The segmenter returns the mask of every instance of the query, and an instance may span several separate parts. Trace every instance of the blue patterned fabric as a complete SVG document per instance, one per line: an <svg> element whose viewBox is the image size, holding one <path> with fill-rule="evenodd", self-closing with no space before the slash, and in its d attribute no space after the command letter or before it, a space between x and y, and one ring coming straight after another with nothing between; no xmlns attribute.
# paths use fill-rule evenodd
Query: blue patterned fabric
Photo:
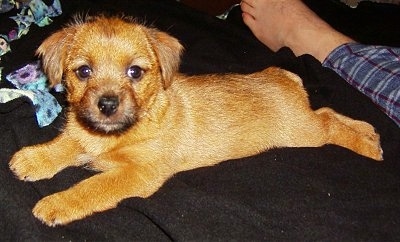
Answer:
<svg viewBox="0 0 400 242"><path fill-rule="evenodd" d="M36 61L25 66L7 75L7 80L13 84L17 89L10 89L6 88L0 89L0 103L5 103L17 98L24 96L30 99L34 107L38 124L41 127L51 124L61 111L62 109L54 96L49 93L49 89L47 83L47 78L41 69L41 65L40 61Z"/></svg>
<svg viewBox="0 0 400 242"><path fill-rule="evenodd" d="M30 99L34 107L39 127L47 126L52 123L62 109L55 98L49 92L47 84L47 78L41 70L40 61L29 64L7 75L6 79L14 85L17 89L12 89L6 88L0 89L0 103L5 103L17 98L24 96ZM52 22L51 17L56 17L62 13L60 1L55 0L51 6L47 6L43 1L39 0L22 1L6 0L0 0L0 13L4 13L14 9L21 10L16 16L9 17L16 22L17 27L12 29L8 33L0 34L0 82L1 80L1 56L11 51L10 43L28 33L29 29L32 24L36 24L40 27L46 26Z"/></svg>
<svg viewBox="0 0 400 242"><path fill-rule="evenodd" d="M47 6L43 1L39 0L22 1L6 0L0 0L0 13L4 13L9 11L13 9L17 9L21 11L15 16L9 17L14 20L17 26L17 27L12 29L7 33L0 33L0 81L1 79L1 56L11 51L10 42L18 39L27 34L31 25L34 24L38 25L40 27L46 26L52 22L51 17L55 17L60 15L62 13L60 1L59 0L55 0L51 6Z"/></svg>

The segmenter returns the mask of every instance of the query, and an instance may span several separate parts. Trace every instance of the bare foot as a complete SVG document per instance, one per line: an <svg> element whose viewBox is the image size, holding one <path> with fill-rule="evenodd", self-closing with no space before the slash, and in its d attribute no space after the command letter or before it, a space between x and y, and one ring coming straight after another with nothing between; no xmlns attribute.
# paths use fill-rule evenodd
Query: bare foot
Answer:
<svg viewBox="0 0 400 242"><path fill-rule="evenodd" d="M355 41L335 30L321 19L300 0L243 0L241 3L242 15L244 23L250 28L255 36L262 42L274 51L276 51L282 47L287 46L298 56L304 54L311 54L320 61L323 62L327 55L337 47L342 44Z"/></svg>

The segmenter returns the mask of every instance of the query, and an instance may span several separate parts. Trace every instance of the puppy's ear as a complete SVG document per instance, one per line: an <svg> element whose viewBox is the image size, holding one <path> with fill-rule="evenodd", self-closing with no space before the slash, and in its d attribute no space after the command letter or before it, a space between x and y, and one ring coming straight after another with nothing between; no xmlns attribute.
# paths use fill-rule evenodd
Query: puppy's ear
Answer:
<svg viewBox="0 0 400 242"><path fill-rule="evenodd" d="M60 83L62 79L64 66L69 44L76 29L72 27L68 27L53 34L45 40L39 47L36 52L36 53L42 60L43 69L48 77L51 88L52 87Z"/></svg>
<svg viewBox="0 0 400 242"><path fill-rule="evenodd" d="M159 60L162 74L163 80L164 89L168 88L171 84L173 76L179 69L181 53L183 52L183 47L176 38L173 37L166 33L160 31L156 29L149 29L150 36L150 40L153 47Z"/></svg>

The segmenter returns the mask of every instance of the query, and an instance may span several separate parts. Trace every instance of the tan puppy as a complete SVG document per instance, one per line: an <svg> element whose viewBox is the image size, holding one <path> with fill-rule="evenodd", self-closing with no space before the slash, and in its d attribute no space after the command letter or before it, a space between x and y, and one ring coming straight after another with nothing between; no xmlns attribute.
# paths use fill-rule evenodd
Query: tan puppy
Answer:
<svg viewBox="0 0 400 242"><path fill-rule="evenodd" d="M186 76L177 72L179 64L182 47L176 39L155 29L148 28L131 21L117 18L94 17L73 24L49 37L38 49L38 54L42 57L45 71L53 85L65 81L67 96L70 105L66 125L61 135L47 143L24 148L15 154L10 163L10 168L19 179L30 181L50 178L63 169L70 166L84 166L101 172L67 190L45 197L37 203L33 210L34 215L49 226L65 224L92 214L115 207L123 199L133 197L148 197L158 190L167 179L177 172L216 164L222 161L253 155L274 147L317 147L328 143L340 145L360 154L378 160L383 159L378 136L371 125L345 117L328 108L322 108L316 111L311 110L306 93L298 76L287 71L272 67L250 75L229 74L220 75Z"/></svg>

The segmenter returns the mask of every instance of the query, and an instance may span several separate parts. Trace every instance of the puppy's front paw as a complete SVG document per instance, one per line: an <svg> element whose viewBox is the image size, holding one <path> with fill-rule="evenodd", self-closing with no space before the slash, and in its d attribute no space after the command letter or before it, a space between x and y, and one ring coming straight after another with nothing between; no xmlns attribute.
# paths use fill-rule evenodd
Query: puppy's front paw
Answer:
<svg viewBox="0 0 400 242"><path fill-rule="evenodd" d="M21 150L14 155L9 163L9 167L13 172L20 180L29 181L33 181L50 178L59 170L49 161L50 154L45 154L41 148L30 147L26 147Z"/></svg>
<svg viewBox="0 0 400 242"><path fill-rule="evenodd" d="M83 204L79 201L75 201L73 196L69 196L64 192L60 192L46 197L39 201L35 206L32 211L34 216L40 220L45 224L52 227L59 225L64 225L71 222L85 217L90 214L87 210L89 206Z"/></svg>
<svg viewBox="0 0 400 242"><path fill-rule="evenodd" d="M67 224L67 223L72 221L77 208L70 206L66 200L61 193L57 193L46 197L39 201L35 206L32 211L33 215L45 224L54 227L54 226Z"/></svg>

